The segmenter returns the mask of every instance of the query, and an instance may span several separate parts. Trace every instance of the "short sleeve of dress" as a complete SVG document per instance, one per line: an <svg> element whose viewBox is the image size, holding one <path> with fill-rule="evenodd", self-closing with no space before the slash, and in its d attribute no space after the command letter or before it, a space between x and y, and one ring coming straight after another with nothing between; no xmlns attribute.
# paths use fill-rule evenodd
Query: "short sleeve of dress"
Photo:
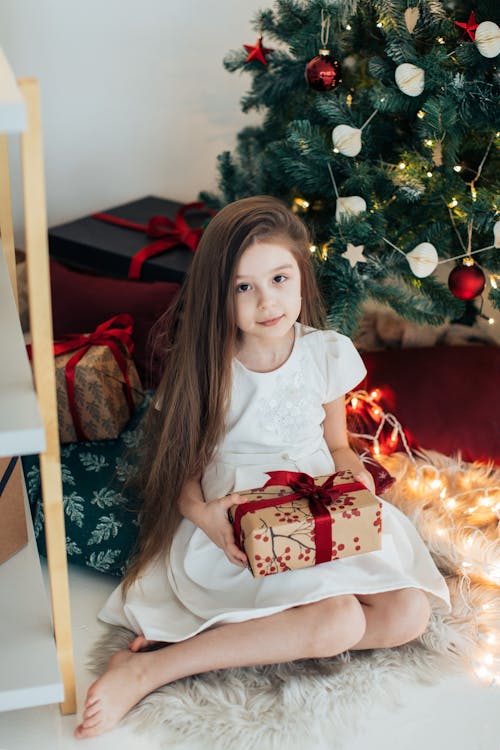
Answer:
<svg viewBox="0 0 500 750"><path fill-rule="evenodd" d="M324 331L323 335L326 363L326 391L324 403L328 403L344 395L359 384L366 375L366 368L361 357L351 341L347 336L331 331Z"/></svg>

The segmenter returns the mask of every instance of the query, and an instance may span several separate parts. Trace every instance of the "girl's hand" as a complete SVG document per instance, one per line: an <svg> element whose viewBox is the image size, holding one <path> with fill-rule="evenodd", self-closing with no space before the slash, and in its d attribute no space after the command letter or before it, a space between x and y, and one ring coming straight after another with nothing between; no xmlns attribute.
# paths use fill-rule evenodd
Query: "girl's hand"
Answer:
<svg viewBox="0 0 500 750"><path fill-rule="evenodd" d="M247 559L245 554L239 548L235 542L234 531L228 517L228 511L232 506L242 504L248 502L247 498L239 496L236 492L228 496L206 503L201 514L197 519L197 524L218 547L222 549L231 563L243 567L247 566Z"/></svg>
<svg viewBox="0 0 500 750"><path fill-rule="evenodd" d="M354 473L354 479L358 481L365 485L365 487L373 493L371 494L375 494L375 485L374 480L371 474L365 469Z"/></svg>

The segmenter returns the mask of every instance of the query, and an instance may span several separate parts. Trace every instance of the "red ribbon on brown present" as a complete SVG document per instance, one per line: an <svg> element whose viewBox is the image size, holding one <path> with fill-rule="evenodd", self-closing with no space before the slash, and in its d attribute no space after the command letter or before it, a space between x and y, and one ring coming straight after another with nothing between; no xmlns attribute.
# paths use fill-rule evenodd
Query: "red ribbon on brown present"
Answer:
<svg viewBox="0 0 500 750"><path fill-rule="evenodd" d="M94 332L87 334L69 334L54 342L54 355L58 356L76 350L74 356L69 359L65 367L65 374L69 407L78 440L83 441L88 439L83 430L76 405L75 392L75 371L78 363L92 346L107 346L112 353L125 381L125 394L130 415L134 413L135 407L128 372L128 363L123 351L122 346L131 354L133 350L133 342L131 336L133 328L133 319L129 314L124 313L113 317L96 328ZM27 345L28 355L31 359L31 345Z"/></svg>
<svg viewBox="0 0 500 750"><path fill-rule="evenodd" d="M291 501L304 498L308 500L310 510L314 518L316 551L315 564L330 561L332 557L332 541L331 536L332 518L325 504L334 502L342 495L348 492L357 491L366 489L365 485L357 481L334 485L335 478L339 473L330 475L323 485L318 485L312 476L302 472L281 471L267 472L270 478L262 489L271 486L286 486L294 490L294 494L289 494L267 500L257 500L239 505L236 509L233 522L235 537L241 545L241 517L251 511L272 507L277 507Z"/></svg>
<svg viewBox="0 0 500 750"><path fill-rule="evenodd" d="M210 209L206 208L202 202L192 202L179 208L173 221L165 216L154 216L149 220L147 226L105 213L94 213L90 217L143 233L157 240L140 249L131 260L128 272L128 279L140 279L143 264L148 259L179 245L184 245L194 253L204 228L191 228L187 222L185 215L189 210L205 210L209 216L215 213Z"/></svg>

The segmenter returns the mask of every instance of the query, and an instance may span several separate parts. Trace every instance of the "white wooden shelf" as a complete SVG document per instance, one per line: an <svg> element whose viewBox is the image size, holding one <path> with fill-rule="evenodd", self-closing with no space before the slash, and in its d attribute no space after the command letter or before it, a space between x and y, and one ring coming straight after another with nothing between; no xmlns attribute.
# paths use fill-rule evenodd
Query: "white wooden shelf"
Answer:
<svg viewBox="0 0 500 750"><path fill-rule="evenodd" d="M34 454L45 451L45 434L39 410L30 367L10 282L3 250L0 241L0 349L2 364L0 368L0 456L10 456Z"/></svg>
<svg viewBox="0 0 500 750"><path fill-rule="evenodd" d="M0 599L1 605L0 628L1 659L0 680L0 712L28 707L62 702L64 698L64 689L58 665L52 622L27 500L25 496L28 533L28 544L0 566Z"/></svg>
<svg viewBox="0 0 500 750"><path fill-rule="evenodd" d="M43 500L51 598L51 609L47 600L25 491L25 511L29 539L28 544L0 566L0 711L60 702L62 713L75 713L76 701L64 521L52 333L52 325L40 98L38 82L33 77L17 81L4 54L0 48L0 232L2 239L0 246L0 457L40 454L40 477ZM28 287L35 387L21 329L14 292L16 288L15 255L7 137L9 133L20 133Z"/></svg>

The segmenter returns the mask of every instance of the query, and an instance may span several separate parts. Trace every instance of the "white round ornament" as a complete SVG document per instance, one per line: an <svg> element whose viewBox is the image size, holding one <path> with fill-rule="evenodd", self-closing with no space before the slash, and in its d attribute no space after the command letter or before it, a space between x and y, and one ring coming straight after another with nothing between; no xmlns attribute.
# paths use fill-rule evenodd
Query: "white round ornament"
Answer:
<svg viewBox="0 0 500 750"><path fill-rule="evenodd" d="M367 205L364 199L359 196L346 196L337 198L335 218L338 223L343 218L349 219L354 216L356 216L367 210Z"/></svg>
<svg viewBox="0 0 500 750"><path fill-rule="evenodd" d="M438 263L438 255L436 249L431 243L423 242L416 246L413 250L406 254L407 259L410 267L415 276L419 278L424 278L432 274L436 268Z"/></svg>
<svg viewBox="0 0 500 750"><path fill-rule="evenodd" d="M475 43L480 53L487 58L495 58L500 52L500 27L495 23L491 21L485 21L479 24L475 32Z"/></svg>
<svg viewBox="0 0 500 750"><path fill-rule="evenodd" d="M496 248L500 248L500 220L494 224L493 232L494 230L494 247Z"/></svg>
<svg viewBox="0 0 500 750"><path fill-rule="evenodd" d="M344 124L335 127L332 133L332 138L334 146L338 151L344 155L351 157L356 156L360 151L362 146L361 135L361 129L354 128Z"/></svg>
<svg viewBox="0 0 500 750"><path fill-rule="evenodd" d="M395 78L398 88L404 93L409 96L415 97L421 94L424 89L425 83L425 74L424 70L410 63L404 63L397 66L395 73Z"/></svg>

